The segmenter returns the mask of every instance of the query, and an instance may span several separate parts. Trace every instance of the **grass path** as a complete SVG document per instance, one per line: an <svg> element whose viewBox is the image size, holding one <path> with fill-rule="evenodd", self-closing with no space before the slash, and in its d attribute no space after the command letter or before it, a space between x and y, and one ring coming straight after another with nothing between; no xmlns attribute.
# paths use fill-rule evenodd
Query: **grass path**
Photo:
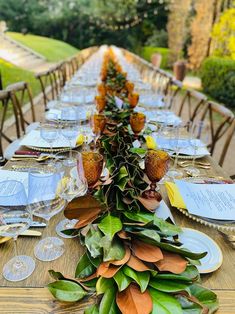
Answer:
<svg viewBox="0 0 235 314"><path fill-rule="evenodd" d="M29 35L23 35L19 33L11 32L7 32L7 35L13 39L19 42L45 57L47 60L51 62L55 62L60 61L69 57L76 54L78 50L72 46L64 42L57 40L45 37L28 34Z"/></svg>

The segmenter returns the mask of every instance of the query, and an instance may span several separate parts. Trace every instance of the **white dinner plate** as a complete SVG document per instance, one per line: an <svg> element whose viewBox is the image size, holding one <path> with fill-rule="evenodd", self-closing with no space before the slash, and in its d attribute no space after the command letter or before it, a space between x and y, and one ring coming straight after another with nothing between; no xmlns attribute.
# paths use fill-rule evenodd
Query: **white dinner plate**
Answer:
<svg viewBox="0 0 235 314"><path fill-rule="evenodd" d="M207 235L197 230L189 228L182 228L183 233L179 235L179 242L183 243L183 247L188 249L191 251L196 253L207 252L206 256L200 260L201 265L197 266L198 270L202 274L214 272L216 270L222 265L223 259L222 251L216 242L211 238Z"/></svg>

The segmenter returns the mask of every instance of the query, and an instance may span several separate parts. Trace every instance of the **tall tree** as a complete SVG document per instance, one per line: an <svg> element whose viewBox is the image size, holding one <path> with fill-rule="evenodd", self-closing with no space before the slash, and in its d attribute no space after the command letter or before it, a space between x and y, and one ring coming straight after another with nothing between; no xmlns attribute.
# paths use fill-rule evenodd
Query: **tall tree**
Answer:
<svg viewBox="0 0 235 314"><path fill-rule="evenodd" d="M196 13L191 26L191 44L188 49L189 60L189 64L192 69L197 69L201 67L202 62L210 53L211 38L211 34L212 28L215 23L219 17L222 8L223 8L222 4L223 0L196 0L195 3L195 11Z"/></svg>
<svg viewBox="0 0 235 314"><path fill-rule="evenodd" d="M189 15L190 8L191 4L191 0L174 0L176 1L172 1L169 5L169 11L167 28L168 34L168 45L170 49L170 53L169 60L170 64L172 64L182 56L182 52L183 50L186 33L186 22Z"/></svg>

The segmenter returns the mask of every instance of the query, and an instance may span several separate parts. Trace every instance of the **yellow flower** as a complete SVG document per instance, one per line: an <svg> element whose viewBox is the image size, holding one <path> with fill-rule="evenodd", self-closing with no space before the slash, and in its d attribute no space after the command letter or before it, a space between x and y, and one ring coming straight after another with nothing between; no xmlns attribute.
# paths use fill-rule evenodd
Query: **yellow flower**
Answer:
<svg viewBox="0 0 235 314"><path fill-rule="evenodd" d="M84 140L84 136L85 135L81 134L77 137L76 141L76 145L79 146L83 144Z"/></svg>
<svg viewBox="0 0 235 314"><path fill-rule="evenodd" d="M56 193L57 196L61 194L66 188L68 184L70 179L67 177L63 177L65 178L62 178L59 182L57 186Z"/></svg>
<svg viewBox="0 0 235 314"><path fill-rule="evenodd" d="M148 135L145 137L147 148L150 149L156 149L157 147L156 141L155 140L152 136Z"/></svg>

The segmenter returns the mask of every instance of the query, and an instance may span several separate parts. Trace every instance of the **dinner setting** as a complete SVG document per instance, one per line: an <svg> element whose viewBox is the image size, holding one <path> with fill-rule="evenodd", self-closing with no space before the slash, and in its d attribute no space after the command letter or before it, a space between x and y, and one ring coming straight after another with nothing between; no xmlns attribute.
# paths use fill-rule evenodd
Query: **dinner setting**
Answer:
<svg viewBox="0 0 235 314"><path fill-rule="evenodd" d="M63 314L235 314L235 309L235 103L235 43L234 38L235 0L39 0L0 0L0 313L5 314Z"/></svg>
<svg viewBox="0 0 235 314"><path fill-rule="evenodd" d="M1 287L32 287L37 280L37 287L45 287L58 302L76 303L89 307L89 313L129 313L132 306L141 307L136 313L156 313L167 305L171 311L161 313L215 313L219 306L220 298L216 293L223 281L233 281L230 271L234 256L233 243L229 240L235 230L235 186L233 181L225 175L219 166L214 166L209 148L211 143L210 122L207 118L196 117L193 121L187 121L175 114L171 107L172 97L170 86L152 85L150 81L143 81L141 72L132 60L136 56L115 46L100 46L66 83L57 98L48 102L43 121L30 124L24 136L6 148L7 163L0 169L0 219Z"/></svg>

